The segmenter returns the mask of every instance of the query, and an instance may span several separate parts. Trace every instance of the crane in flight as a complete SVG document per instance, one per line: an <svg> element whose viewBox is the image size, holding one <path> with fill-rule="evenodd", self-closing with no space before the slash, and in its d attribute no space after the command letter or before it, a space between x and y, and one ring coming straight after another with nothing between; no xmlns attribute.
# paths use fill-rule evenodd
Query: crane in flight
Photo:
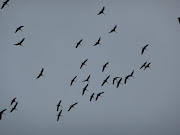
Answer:
<svg viewBox="0 0 180 135"><path fill-rule="evenodd" d="M117 29L117 25L115 25L113 29L110 29L112 30L108 33L116 32L117 34L116 27Z"/></svg>
<svg viewBox="0 0 180 135"><path fill-rule="evenodd" d="M2 10L5 6L6 5L10 6L8 4L9 0L5 0L7 1L3 2L3 4L1 8Z"/></svg>
<svg viewBox="0 0 180 135"><path fill-rule="evenodd" d="M0 121L2 118L2 114L6 115L3 113L8 109L5 109L1 111L0 114Z"/></svg>
<svg viewBox="0 0 180 135"><path fill-rule="evenodd" d="M62 108L61 110L57 116L57 121L59 121L59 118L64 116L61 115L62 111Z"/></svg>
<svg viewBox="0 0 180 135"><path fill-rule="evenodd" d="M146 48L150 45L148 44L146 45L143 47L142 46L141 56L143 54L145 50L148 50Z"/></svg>
<svg viewBox="0 0 180 135"><path fill-rule="evenodd" d="M97 15L104 14L105 16L104 12L105 8L104 6L99 12Z"/></svg>
<svg viewBox="0 0 180 135"><path fill-rule="evenodd" d="M146 68L150 68L151 70L150 66L151 62L149 63L145 66L144 70L146 70Z"/></svg>
<svg viewBox="0 0 180 135"><path fill-rule="evenodd" d="M25 26L20 26L16 29L15 33L19 32L17 31L23 31L20 29L24 27Z"/></svg>
<svg viewBox="0 0 180 135"><path fill-rule="evenodd" d="M24 37L21 41L13 45L17 45L18 46L19 45L23 47L22 44L24 42L25 38Z"/></svg>
<svg viewBox="0 0 180 135"><path fill-rule="evenodd" d="M101 36L98 40L93 46L100 45L102 44L100 44Z"/></svg>
<svg viewBox="0 0 180 135"><path fill-rule="evenodd" d="M36 79L40 78L40 77L45 75L43 75L44 69L43 67L40 73L37 77Z"/></svg>
<svg viewBox="0 0 180 135"><path fill-rule="evenodd" d="M101 95L105 92L102 92L98 93L95 100L97 101L98 98L102 96Z"/></svg>
<svg viewBox="0 0 180 135"><path fill-rule="evenodd" d="M130 75L129 75L125 77L124 84L126 84L128 79L129 79Z"/></svg>
<svg viewBox="0 0 180 135"><path fill-rule="evenodd" d="M82 95L84 95L85 91L88 91L87 88L89 84L87 84L83 89Z"/></svg>
<svg viewBox="0 0 180 135"><path fill-rule="evenodd" d="M73 107L79 103L77 102L71 105L70 106L68 110L69 111L73 108L75 108Z"/></svg>
<svg viewBox="0 0 180 135"><path fill-rule="evenodd" d="M16 108L18 104L18 102L16 102L16 103L12 109L11 109L10 113L14 111L15 110L19 111L16 109Z"/></svg>
<svg viewBox="0 0 180 135"><path fill-rule="evenodd" d="M85 64L88 60L87 58L85 61L81 63L80 69L85 65L86 67L86 64Z"/></svg>
<svg viewBox="0 0 180 135"><path fill-rule="evenodd" d="M16 98L15 98L11 101L11 106L15 101L16 103Z"/></svg>
<svg viewBox="0 0 180 135"><path fill-rule="evenodd" d="M76 44L76 48L78 48L79 44L80 46L83 39L82 39L77 43Z"/></svg>
<svg viewBox="0 0 180 135"><path fill-rule="evenodd" d="M105 69L105 68L109 68L106 66L110 63L108 62L104 64L102 70L103 73Z"/></svg>
<svg viewBox="0 0 180 135"><path fill-rule="evenodd" d="M139 68L141 69L146 66L147 62L147 61Z"/></svg>
<svg viewBox="0 0 180 135"><path fill-rule="evenodd" d="M60 106L61 108L61 99L57 105L57 112L59 109Z"/></svg>
<svg viewBox="0 0 180 135"><path fill-rule="evenodd" d="M76 75L71 81L70 85L71 87L74 81L75 83L75 79L78 77Z"/></svg>
<svg viewBox="0 0 180 135"><path fill-rule="evenodd" d="M90 76L90 75L87 77L88 78L81 82L89 82Z"/></svg>
<svg viewBox="0 0 180 135"><path fill-rule="evenodd" d="M110 75L103 81L103 82L101 86L102 86L107 82L108 84L107 80L109 79Z"/></svg>
<svg viewBox="0 0 180 135"><path fill-rule="evenodd" d="M117 89L121 83L122 79L121 77L117 83Z"/></svg>
<svg viewBox="0 0 180 135"><path fill-rule="evenodd" d="M95 94L94 92L90 97L90 103L94 97L94 93Z"/></svg>
<svg viewBox="0 0 180 135"><path fill-rule="evenodd" d="M113 86L115 82L118 78L121 78L119 77L114 77L113 80Z"/></svg>

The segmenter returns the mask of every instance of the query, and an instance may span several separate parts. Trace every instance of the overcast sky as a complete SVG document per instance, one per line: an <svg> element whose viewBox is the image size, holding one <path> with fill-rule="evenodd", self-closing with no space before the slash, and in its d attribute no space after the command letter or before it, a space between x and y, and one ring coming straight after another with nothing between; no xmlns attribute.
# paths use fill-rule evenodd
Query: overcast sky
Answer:
<svg viewBox="0 0 180 135"><path fill-rule="evenodd" d="M180 25L177 18L180 16L180 0L72 0L10 0L7 6L0 11L0 110L7 109L0 122L0 135L60 135L111 135L180 135L180 81L179 77L180 61ZM129 79L126 85L122 84L117 90L112 84L112 79L116 76L124 77L132 72L134 70L134 78ZM62 116L57 123L57 115L56 106L60 99L62 100ZM10 103L15 96L18 102L17 111L9 113L11 108ZM81 82L91 74L88 90L82 97L82 89L87 83ZM90 94L104 92L104 94L96 101L89 102ZM151 62L151 68L144 71L138 68L146 61ZM110 74L109 85L108 83L101 87L101 82ZM141 49L145 44L149 44L147 50L141 56ZM12 45L23 39L24 37L23 47ZM44 77L36 79L42 68L44 68ZM102 65L109 61L108 68L102 73ZM76 82L70 88L70 80L77 75ZM69 112L67 111L70 105L76 102L79 103ZM117 23L117 33L108 33ZM94 47L93 46L100 36L101 38L101 45ZM16 28L24 24L23 31L15 32ZM88 60L86 64L80 71L80 64L86 59ZM96 15L105 6L105 15ZM75 48L76 44L82 38L82 46Z"/></svg>

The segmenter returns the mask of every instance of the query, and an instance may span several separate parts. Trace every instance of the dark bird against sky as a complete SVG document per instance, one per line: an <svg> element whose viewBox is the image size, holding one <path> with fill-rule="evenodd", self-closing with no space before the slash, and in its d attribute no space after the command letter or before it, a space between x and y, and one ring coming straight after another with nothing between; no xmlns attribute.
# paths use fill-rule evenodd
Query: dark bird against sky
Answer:
<svg viewBox="0 0 180 135"><path fill-rule="evenodd" d="M102 45L100 44L101 36L96 43L95 42L94 46L98 45Z"/></svg>
<svg viewBox="0 0 180 135"><path fill-rule="evenodd" d="M105 68L109 68L106 66L110 63L108 62L104 64L102 70L103 73L105 69Z"/></svg>
<svg viewBox="0 0 180 135"><path fill-rule="evenodd" d="M61 99L57 105L57 110L58 112L60 105L61 107Z"/></svg>
<svg viewBox="0 0 180 135"><path fill-rule="evenodd" d="M88 78L81 82L89 82L90 76L90 75L87 77Z"/></svg>
<svg viewBox="0 0 180 135"><path fill-rule="evenodd" d="M40 78L40 77L45 75L43 75L44 69L43 67L40 73L37 77L36 79Z"/></svg>
<svg viewBox="0 0 180 135"><path fill-rule="evenodd" d="M76 44L76 47L77 49L80 44L81 46L81 43L83 39L82 39Z"/></svg>
<svg viewBox="0 0 180 135"><path fill-rule="evenodd" d="M112 30L108 33L116 32L117 34L116 27L117 29L117 25L115 25L113 29L110 29Z"/></svg>
<svg viewBox="0 0 180 135"><path fill-rule="evenodd" d="M19 32L17 31L23 31L20 29L24 27L25 26L20 26L16 29L15 33Z"/></svg>
<svg viewBox="0 0 180 135"><path fill-rule="evenodd" d="M86 67L86 64L85 63L89 60L87 59L83 62L82 63L80 67L80 69L85 65Z"/></svg>
<svg viewBox="0 0 180 135"><path fill-rule="evenodd" d="M144 70L146 70L146 68L150 68L150 66L151 62L149 63L145 66Z"/></svg>
<svg viewBox="0 0 180 135"><path fill-rule="evenodd" d="M63 116L61 115L62 111L62 108L61 110L57 116L57 121L59 121L59 118Z"/></svg>
<svg viewBox="0 0 180 135"><path fill-rule="evenodd" d="M104 12L105 8L104 6L101 10L102 11L98 11L100 12L96 15L104 14L105 16Z"/></svg>
<svg viewBox="0 0 180 135"><path fill-rule="evenodd" d="M94 92L90 97L90 103L94 97L94 93L95 94Z"/></svg>
<svg viewBox="0 0 180 135"><path fill-rule="evenodd" d="M2 118L2 114L6 115L3 113L8 109L5 109L1 111L0 114L0 121Z"/></svg>
<svg viewBox="0 0 180 135"><path fill-rule="evenodd" d="M180 25L180 16L178 19Z"/></svg>
<svg viewBox="0 0 180 135"><path fill-rule="evenodd" d="M87 88L89 84L87 84L83 89L82 95L84 95L85 91L88 91Z"/></svg>
<svg viewBox="0 0 180 135"><path fill-rule="evenodd" d="M139 68L141 69L146 66L147 62L147 61Z"/></svg>
<svg viewBox="0 0 180 135"><path fill-rule="evenodd" d="M118 78L121 78L119 77L114 77L113 80L113 86L115 82Z"/></svg>
<svg viewBox="0 0 180 135"><path fill-rule="evenodd" d="M95 100L97 101L98 98L102 96L101 95L105 92L102 92L98 93Z"/></svg>
<svg viewBox="0 0 180 135"><path fill-rule="evenodd" d="M8 4L9 0L5 0L7 1L3 2L3 4L1 8L2 10L5 6L6 5L10 6Z"/></svg>
<svg viewBox="0 0 180 135"><path fill-rule="evenodd" d="M16 103L12 109L11 109L10 113L14 111L14 110L18 110L16 108L18 104L18 102L16 102Z"/></svg>
<svg viewBox="0 0 180 135"><path fill-rule="evenodd" d="M146 45L143 47L142 46L141 56L143 54L145 50L148 50L146 48L150 45L148 44Z"/></svg>
<svg viewBox="0 0 180 135"><path fill-rule="evenodd" d="M22 44L24 42L25 38L23 38L19 43L13 44L15 45L19 45L23 47Z"/></svg>
<svg viewBox="0 0 180 135"><path fill-rule="evenodd" d="M108 83L107 80L109 79L110 75L103 81L103 82L101 86L102 86L106 83Z"/></svg>
<svg viewBox="0 0 180 135"><path fill-rule="evenodd" d="M15 98L11 101L11 105L15 102L17 102L15 100L17 99Z"/></svg>
<svg viewBox="0 0 180 135"><path fill-rule="evenodd" d="M77 102L73 104L69 107L68 111L69 111L73 108L75 108L73 107L79 103Z"/></svg>
<svg viewBox="0 0 180 135"><path fill-rule="evenodd" d="M75 83L75 79L78 77L76 75L71 81L70 85L71 87L74 81Z"/></svg>
<svg viewBox="0 0 180 135"><path fill-rule="evenodd" d="M117 89L121 83L122 79L121 77L117 83Z"/></svg>

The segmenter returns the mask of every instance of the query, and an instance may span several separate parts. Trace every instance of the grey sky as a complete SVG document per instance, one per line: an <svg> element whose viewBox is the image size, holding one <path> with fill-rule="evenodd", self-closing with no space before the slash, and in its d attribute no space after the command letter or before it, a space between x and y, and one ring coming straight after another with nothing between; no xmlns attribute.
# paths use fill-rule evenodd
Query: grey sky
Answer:
<svg viewBox="0 0 180 135"><path fill-rule="evenodd" d="M110 135L108 134L117 135L180 135L180 109L179 105L180 101L180 83L179 75L180 63L179 59L180 41L180 25L177 19L180 15L180 0L94 0L90 1L86 0L37 0L26 1L22 0L10 0L9 5L0 11L0 60L1 64L0 69L0 110L7 108L8 110L0 122L0 135L8 135L12 134L17 135L47 135L51 134L56 135L68 135L72 134L77 135ZM119 76L124 77L135 69L134 77L128 81L127 85L121 85L117 90L112 84L112 77ZM62 99L63 116L58 123L56 120L56 104ZM103 91L105 92L97 102L93 101L90 104L89 97L93 92L97 93ZM10 102L16 96L18 103L17 109L20 110L10 114ZM87 84L81 82L90 74L91 76L88 91L82 96L82 88ZM146 61L151 62L151 68L145 71L139 70L140 66ZM101 82L109 75L111 75L109 84L101 87ZM140 55L141 49L145 44L151 44L142 56ZM67 110L72 103L79 102L75 109L69 112ZM41 70L44 66L44 76L37 80L35 79ZM19 42L22 38L26 38L23 44L24 47L12 45ZM69 85L72 78L77 75L77 81L71 88ZM101 10L104 5L106 15L97 16L97 13ZM102 46L92 47L100 36ZM15 33L16 28L24 24L23 32ZM87 65L80 70L80 64L88 57ZM109 61L108 68L102 73L102 65ZM117 24L117 33L107 34ZM82 46L76 49L75 45L82 38Z"/></svg>

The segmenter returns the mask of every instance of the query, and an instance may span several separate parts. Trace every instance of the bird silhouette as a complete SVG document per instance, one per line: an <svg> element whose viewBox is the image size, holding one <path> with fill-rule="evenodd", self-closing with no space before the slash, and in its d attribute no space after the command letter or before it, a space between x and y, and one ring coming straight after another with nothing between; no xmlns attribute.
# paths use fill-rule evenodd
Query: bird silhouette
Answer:
<svg viewBox="0 0 180 135"><path fill-rule="evenodd" d="M145 50L148 50L146 48L150 45L148 44L146 45L143 47L142 46L141 56L143 54Z"/></svg>
<svg viewBox="0 0 180 135"><path fill-rule="evenodd" d="M105 69L105 68L109 68L106 66L110 63L108 62L104 64L102 70L103 73Z"/></svg>
<svg viewBox="0 0 180 135"><path fill-rule="evenodd" d="M139 68L141 69L146 66L147 62L147 61Z"/></svg>
<svg viewBox="0 0 180 135"><path fill-rule="evenodd" d="M121 77L117 83L117 89L121 83L122 79Z"/></svg>
<svg viewBox="0 0 180 135"><path fill-rule="evenodd" d="M116 27L117 29L117 25L115 25L113 29L110 29L112 30L108 33L116 32L117 34Z"/></svg>
<svg viewBox="0 0 180 135"><path fill-rule="evenodd" d="M57 121L59 121L59 118L64 116L61 115L62 111L62 108L61 110L57 116Z"/></svg>
<svg viewBox="0 0 180 135"><path fill-rule="evenodd" d="M16 102L16 103L12 109L11 109L10 113L14 111L14 110L18 110L16 109L18 102Z"/></svg>
<svg viewBox="0 0 180 135"><path fill-rule="evenodd" d="M105 92L102 92L98 93L95 100L97 101L98 98L102 96L101 95Z"/></svg>
<svg viewBox="0 0 180 135"><path fill-rule="evenodd" d="M124 84L126 84L128 79L129 79L130 75L129 75L125 77Z"/></svg>
<svg viewBox="0 0 180 135"><path fill-rule="evenodd" d="M60 106L61 108L61 99L57 105L57 112L59 109Z"/></svg>
<svg viewBox="0 0 180 135"><path fill-rule="evenodd" d="M108 84L107 80L109 79L110 75L103 81L103 82L101 86L102 86L107 82Z"/></svg>
<svg viewBox="0 0 180 135"><path fill-rule="evenodd" d="M43 75L44 69L43 67L40 73L37 77L36 79L40 78L40 77L45 75Z"/></svg>
<svg viewBox="0 0 180 135"><path fill-rule="evenodd" d="M150 68L150 66L151 62L149 63L145 66L144 70L146 70L146 68Z"/></svg>
<svg viewBox="0 0 180 135"><path fill-rule="evenodd" d="M83 39L82 39L76 44L76 47L77 49L80 44L81 46L81 43Z"/></svg>
<svg viewBox="0 0 180 135"><path fill-rule="evenodd" d="M87 84L83 89L82 95L84 95L85 91L88 91L87 88L89 84Z"/></svg>
<svg viewBox="0 0 180 135"><path fill-rule="evenodd" d="M15 102L17 102L15 100L17 99L15 98L11 101L11 105Z"/></svg>
<svg viewBox="0 0 180 135"><path fill-rule="evenodd" d="M134 69L129 76L130 77L135 77L133 76L134 72Z"/></svg>
<svg viewBox="0 0 180 135"><path fill-rule="evenodd" d="M19 32L17 31L23 31L20 29L24 27L25 26L20 26L16 29L15 33Z"/></svg>
<svg viewBox="0 0 180 135"><path fill-rule="evenodd" d="M90 75L87 77L88 78L81 82L89 82L90 76Z"/></svg>
<svg viewBox="0 0 180 135"><path fill-rule="evenodd" d="M90 97L90 103L94 97L94 93L95 94L94 92Z"/></svg>
<svg viewBox="0 0 180 135"><path fill-rule="evenodd" d="M93 46L100 45L102 44L100 44L101 36L98 40Z"/></svg>
<svg viewBox="0 0 180 135"><path fill-rule="evenodd" d="M69 111L73 108L75 108L73 107L79 103L77 102L71 105L70 106L68 110Z"/></svg>
<svg viewBox="0 0 180 135"><path fill-rule="evenodd" d="M7 1L3 2L3 4L1 8L2 10L5 6L6 5L10 6L8 4L9 0L5 0Z"/></svg>
<svg viewBox="0 0 180 135"><path fill-rule="evenodd" d="M101 10L102 11L98 11L100 12L96 15L104 14L105 16L104 12L105 8L104 6Z"/></svg>
<svg viewBox="0 0 180 135"><path fill-rule="evenodd" d="M87 59L83 62L82 63L80 67L80 69L85 65L86 67L85 63L89 60Z"/></svg>
<svg viewBox="0 0 180 135"><path fill-rule="evenodd" d="M0 121L2 118L2 114L6 115L3 113L8 109L5 109L1 111L0 114Z"/></svg>
<svg viewBox="0 0 180 135"><path fill-rule="evenodd" d="M115 82L118 78L121 78L119 77L114 77L113 80L113 86Z"/></svg>
<svg viewBox="0 0 180 135"><path fill-rule="evenodd" d="M178 19L180 25L180 16Z"/></svg>
<svg viewBox="0 0 180 135"><path fill-rule="evenodd" d="M22 44L24 42L25 38L23 38L19 43L13 44L15 45L19 45L23 47Z"/></svg>
<svg viewBox="0 0 180 135"><path fill-rule="evenodd" d="M74 81L75 83L75 79L78 77L76 75L71 81L70 85L71 87Z"/></svg>

